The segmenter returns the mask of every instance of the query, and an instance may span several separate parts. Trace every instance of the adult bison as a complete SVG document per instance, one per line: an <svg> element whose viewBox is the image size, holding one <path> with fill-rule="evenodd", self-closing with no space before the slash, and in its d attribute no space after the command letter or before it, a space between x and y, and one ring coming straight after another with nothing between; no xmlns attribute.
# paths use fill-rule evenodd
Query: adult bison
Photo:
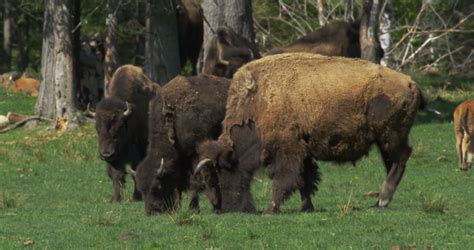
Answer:
<svg viewBox="0 0 474 250"><path fill-rule="evenodd" d="M300 191L302 202L301 211L313 211L311 196L317 188L319 177L317 166L311 159L336 162L356 161L368 152L372 144L376 144L381 151L387 174L379 195L377 207L385 207L389 204L405 170L405 165L411 153L411 149L408 144L408 135L418 109L424 102L416 84L409 77L394 71L366 61L353 59L323 56L305 53L291 53L266 57L243 66L235 75L228 96L226 116L223 122L223 132L217 141L207 141L199 146L199 161L196 171L215 169L225 172L240 172L245 174L225 182L241 183L235 189L227 192L239 193L237 203L248 203L250 177L261 165L268 165L269 176L272 180L272 201L268 209L270 213L279 212L281 204L296 190ZM231 155L222 159L222 155Z"/></svg>
<svg viewBox="0 0 474 250"><path fill-rule="evenodd" d="M472 156L474 153L474 145L473 141L474 129L474 100L467 100L457 106L454 112L454 123L456 142L456 148L459 158L460 166L460 170L466 171L472 163Z"/></svg>
<svg viewBox="0 0 474 250"><path fill-rule="evenodd" d="M266 55L273 55L282 53L299 52L303 52L319 54L329 56L340 56L354 58L361 58L361 47L359 38L360 22L361 21L349 22L337 20L329 23L286 46L275 48L266 53ZM384 52L379 43L377 41L377 49L376 49L378 61L383 57Z"/></svg>
<svg viewBox="0 0 474 250"><path fill-rule="evenodd" d="M250 61L261 57L257 49L247 40L234 32L229 26L223 25L218 28L215 35L211 41L205 60L203 69L203 73L222 77L231 78L238 68Z"/></svg>
<svg viewBox="0 0 474 250"><path fill-rule="evenodd" d="M171 210L180 204L181 192L189 188L192 172L192 168L196 161L196 145L206 139L216 139L221 131L221 123L225 114L225 105L230 81L228 79L212 76L201 75L187 78L180 76L176 77L164 86L156 97L150 102L149 139L150 139L145 159L138 166L136 174L137 187L144 197L146 213L150 215ZM196 190L199 186L194 186L190 206L194 211L199 209ZM212 173L208 175L204 174L196 177L198 180L204 178L210 182L216 178ZM220 210L220 198L216 196L211 202L215 210ZM211 195L219 192L209 187ZM196 180L195 184L200 183Z"/></svg>
<svg viewBox="0 0 474 250"><path fill-rule="evenodd" d="M178 0L177 14L178 34L179 39L180 59L181 67L185 66L185 65L188 60L191 62L193 69L193 74L197 73L196 72L196 66L201 48L203 40L203 16L202 11L198 3L194 0Z"/></svg>
<svg viewBox="0 0 474 250"><path fill-rule="evenodd" d="M108 96L100 101L96 108L96 128L98 136L100 158L107 162L107 172L112 181L112 202L121 200L121 189L125 181L126 165L130 164L132 169L135 169L139 162L144 158L148 141L148 112L149 102L159 89L159 86L146 77L142 69L131 65L125 65L117 69L112 78L108 87ZM132 199L137 200L141 199L141 194L135 189Z"/></svg>

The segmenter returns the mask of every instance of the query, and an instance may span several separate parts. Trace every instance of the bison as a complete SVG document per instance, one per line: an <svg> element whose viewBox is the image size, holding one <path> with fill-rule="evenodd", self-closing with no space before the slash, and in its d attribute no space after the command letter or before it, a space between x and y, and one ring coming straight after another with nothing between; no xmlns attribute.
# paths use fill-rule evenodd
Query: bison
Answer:
<svg viewBox="0 0 474 250"><path fill-rule="evenodd" d="M385 207L389 204L404 172L406 163L412 151L408 143L408 136L418 109L423 107L423 99L420 91L415 82L405 75L364 60L323 56L306 53L291 53L266 57L243 66L235 75L228 94L226 116L223 122L223 132L217 140L206 141L199 145L199 162L195 171L214 169L224 172L242 172L223 183L219 181L221 186L230 186L236 189L227 191L235 194L236 203L241 207L248 207L250 193L248 189L254 172L263 165L268 166L269 176L272 180L272 201L266 212L273 213L279 212L282 204L295 190L299 190L302 202L301 211L310 211L314 209L310 197L317 189L320 178L317 165L313 160L344 162L354 162L368 153L371 145L376 144L381 152L387 175L380 192L376 206Z"/></svg>
<svg viewBox="0 0 474 250"><path fill-rule="evenodd" d="M297 52L303 52L319 54L329 56L339 56L353 58L361 58L361 46L359 40L360 21L349 22L337 20L331 22L324 26L314 31L286 46L275 48L266 53L266 55L273 55L282 53ZM384 52L379 43L377 43L377 58L382 59Z"/></svg>
<svg viewBox="0 0 474 250"><path fill-rule="evenodd" d="M204 64L203 73L222 77L231 78L238 68L250 61L261 57L257 49L249 41L237 34L229 27L224 25L218 28L215 35L211 41Z"/></svg>
<svg viewBox="0 0 474 250"><path fill-rule="evenodd" d="M460 165L460 170L466 171L471 167L472 159L472 154L474 154L474 144L472 144L472 140L474 140L474 100L467 100L457 106L454 112L454 125L456 140L456 149L459 157Z"/></svg>
<svg viewBox="0 0 474 250"><path fill-rule="evenodd" d="M196 66L201 48L203 40L203 16L202 11L198 3L194 0L178 0L177 14L178 34L179 41L180 59L181 67L184 67L188 59L191 63L193 68L193 74L196 74Z"/></svg>
<svg viewBox="0 0 474 250"><path fill-rule="evenodd" d="M11 77L10 75L10 81L14 83L11 86L12 91L15 92L27 93L31 95L32 96L38 96L39 93L40 81L36 79L25 77L21 77L15 80L12 75Z"/></svg>
<svg viewBox="0 0 474 250"><path fill-rule="evenodd" d="M125 181L126 165L130 165L132 169L135 169L139 162L144 158L148 141L148 103L156 94L160 87L148 78L147 78L142 69L131 65L125 65L118 68L114 74L108 86L108 91L109 95L97 104L95 117L96 119L96 128L98 136L100 158L107 162L107 172L112 181L112 202L121 201L121 189ZM135 189L133 196L133 200L141 200L141 194Z"/></svg>
<svg viewBox="0 0 474 250"><path fill-rule="evenodd" d="M202 75L185 78L187 77L177 76L163 87L158 95L150 102L149 141L146 157L137 168L136 177L137 185L144 198L145 204L145 210L148 215L173 210L180 204L181 193L189 187L192 174L192 168L196 160L196 145L206 139L216 139L221 131L221 122L224 117L228 86L230 82L228 79L213 76ZM197 211L199 208L196 190L199 186L194 186L191 196L190 208ZM216 177L212 174L196 176L195 185L199 184L198 180L203 177L210 182ZM220 198L216 196L211 202L215 210L219 210ZM212 193L218 193L210 187Z"/></svg>

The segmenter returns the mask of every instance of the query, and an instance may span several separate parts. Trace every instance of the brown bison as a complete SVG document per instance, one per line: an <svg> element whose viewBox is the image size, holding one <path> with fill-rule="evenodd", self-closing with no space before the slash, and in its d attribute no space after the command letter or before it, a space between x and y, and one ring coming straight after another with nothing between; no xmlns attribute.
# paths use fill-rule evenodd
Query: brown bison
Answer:
<svg viewBox="0 0 474 250"><path fill-rule="evenodd" d="M203 16L202 11L198 3L194 0L179 0L177 10L178 31L180 55L180 59L181 67L184 67L188 59L191 63L193 68L193 74L196 74L196 66L201 48L203 40Z"/></svg>
<svg viewBox="0 0 474 250"><path fill-rule="evenodd" d="M199 146L199 161L196 172L206 169L216 169L222 172L229 171L246 173L225 182L241 183L235 189L226 191L235 193L236 202L242 207L249 202L249 183L252 175L261 165L267 165L272 183L272 201L268 209L270 213L279 212L281 204L296 190L300 191L302 202L301 211L313 211L311 195L317 188L319 177L317 166L313 160L344 162L353 162L367 154L372 144L376 144L381 152L387 173L378 198L377 207L385 207L389 204L405 170L405 165L411 153L411 149L408 144L408 136L417 111L423 104L422 96L416 84L409 77L394 71L366 61L353 59L323 56L305 53L291 53L267 57L247 64L236 73L229 89L226 116L223 122L223 132L217 141L207 141ZM218 185L230 185L222 183Z"/></svg>
<svg viewBox="0 0 474 250"><path fill-rule="evenodd" d="M314 31L286 46L275 48L266 53L266 55L273 55L282 53L297 52L303 52L319 54L329 56L338 56L354 58L361 58L361 46L359 40L360 21L350 22L337 20L331 22L324 26ZM383 56L384 52L379 43L377 43L377 56L380 60Z"/></svg>
<svg viewBox="0 0 474 250"><path fill-rule="evenodd" d="M125 181L126 167L127 164L131 165L131 169L135 169L139 162L144 158L148 141L148 103L155 95L159 88L159 86L146 77L142 69L131 65L126 65L118 68L114 74L108 87L109 96L101 100L96 107L96 128L98 136L100 158L107 162L107 171L109 176L112 180L112 202L121 200L121 189ZM140 193L135 189L133 196L134 201L141 199Z"/></svg>
<svg viewBox="0 0 474 250"><path fill-rule="evenodd" d="M189 187L192 173L192 167L196 162L196 145L206 139L216 139L221 131L221 123L224 117L227 92L230 81L226 79L212 76L201 75L187 78L180 76L173 79L162 88L160 93L150 102L149 141L146 158L141 162L137 169L136 176L137 185L144 198L146 213L150 215L160 212L170 211L180 205L181 193ZM197 185L193 190L190 208L199 210L196 191ZM202 175L196 176L198 185L200 177L211 182L217 178L211 174L207 176L203 171ZM215 210L220 210L220 198L216 196L211 202ZM210 192L219 193L210 187Z"/></svg>
<svg viewBox="0 0 474 250"><path fill-rule="evenodd" d="M211 41L204 64L203 73L222 77L231 78L238 68L250 61L255 59L260 58L260 54L253 44L234 32L230 27L224 25L218 28L215 35Z"/></svg>
<svg viewBox="0 0 474 250"><path fill-rule="evenodd" d="M39 93L40 81L32 78L22 77L18 79L14 80L11 78L14 76L10 76L10 80L14 83L11 86L12 91L15 92L27 93L31 95L32 96L38 96Z"/></svg>
<svg viewBox="0 0 474 250"><path fill-rule="evenodd" d="M459 157L460 165L460 169L464 171L468 170L469 167L471 167L472 159L472 154L474 154L474 143L471 142L474 140L474 100L467 100L455 108L454 115L454 125L456 140L456 149Z"/></svg>

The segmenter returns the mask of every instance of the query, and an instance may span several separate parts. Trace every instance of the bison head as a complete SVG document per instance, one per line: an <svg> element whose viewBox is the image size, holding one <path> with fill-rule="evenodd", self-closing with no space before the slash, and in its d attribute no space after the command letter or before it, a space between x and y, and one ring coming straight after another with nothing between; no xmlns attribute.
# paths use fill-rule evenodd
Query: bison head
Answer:
<svg viewBox="0 0 474 250"><path fill-rule="evenodd" d="M180 200L180 193L178 189L176 173L173 169L174 161L166 161L162 158L158 168L156 168L156 162L153 162L152 157L147 156L139 165L137 169L136 177L138 190L139 190L144 198L145 206L145 211L147 215L153 215L157 213L170 212L179 206Z"/></svg>
<svg viewBox="0 0 474 250"><path fill-rule="evenodd" d="M120 154L127 135L127 121L132 113L133 105L129 103L113 97L108 97L99 102L96 109L96 129L99 141L99 148L100 158L106 161L112 161L117 159Z"/></svg>
<svg viewBox="0 0 474 250"><path fill-rule="evenodd" d="M204 73L228 78L232 78L233 75L241 66L250 61L260 57L259 53L252 44L237 34L229 26L222 26L217 29L215 37L212 39L211 44L206 57L206 61L204 67Z"/></svg>

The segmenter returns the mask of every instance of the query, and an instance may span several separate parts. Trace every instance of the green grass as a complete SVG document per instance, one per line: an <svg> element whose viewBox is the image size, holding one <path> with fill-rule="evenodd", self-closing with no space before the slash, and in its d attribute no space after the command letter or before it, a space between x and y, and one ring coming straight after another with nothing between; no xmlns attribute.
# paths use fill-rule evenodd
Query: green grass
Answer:
<svg viewBox="0 0 474 250"><path fill-rule="evenodd" d="M0 135L0 249L16 248L26 246L57 249L82 248L190 248L194 249L215 248L231 249L242 248L260 249L325 248L355 249L366 248L389 249L393 246L404 248L474 249L474 171L459 172L451 118L452 109L465 98L474 98L473 81L463 80L454 88L445 88L437 85L438 79L423 77L416 79L427 91L431 106L443 111L442 117L421 111L418 121L411 132L411 144L414 150L403 179L391 204L387 209L368 208L377 201L364 195L369 191L377 191L382 183L385 175L378 152L374 150L354 166L350 164L339 165L320 161L322 183L313 200L317 213L299 213L299 195L295 194L285 203L282 214L271 216L240 214L213 215L207 201L203 196L201 214L195 216L185 209L153 217L145 216L142 202L131 202L131 185L127 186L124 203L110 204L111 183L106 174L104 164L98 158L95 132L92 124L61 135L46 130L46 124L33 129L19 129ZM9 111L30 113L35 100L25 95L14 95L0 88L0 114ZM258 210L263 210L270 201L270 182L263 171L256 176L253 186L253 193ZM187 208L187 200L182 207Z"/></svg>

